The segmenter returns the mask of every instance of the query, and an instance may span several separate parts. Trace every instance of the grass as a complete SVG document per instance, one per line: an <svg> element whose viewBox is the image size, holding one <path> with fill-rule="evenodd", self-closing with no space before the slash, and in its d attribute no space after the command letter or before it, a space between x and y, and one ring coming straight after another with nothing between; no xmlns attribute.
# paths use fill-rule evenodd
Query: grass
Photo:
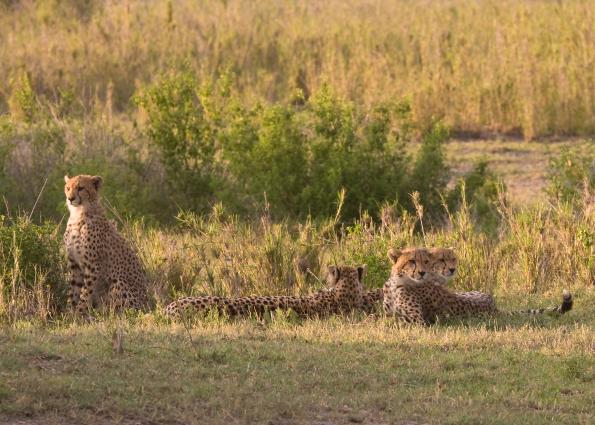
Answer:
<svg viewBox="0 0 595 425"><path fill-rule="evenodd" d="M548 201L545 190L548 184L547 177L548 162L551 157L556 157L566 147L593 146L593 140L577 138L567 138L560 140L551 140L547 142L529 142L516 138L470 139L459 139L455 138L446 144L448 163L453 169L453 179L455 180L471 169L474 164L481 160L487 161L489 168L501 178L507 187L507 193L517 204L526 205L534 205Z"/></svg>
<svg viewBox="0 0 595 425"><path fill-rule="evenodd" d="M148 4L137 0L121 2L43 0L38 2L4 2L0 7L0 74L6 76L0 83L0 108L25 117L31 108L22 108L23 76L28 76L32 90L57 105L54 110L93 114L109 119L119 112L131 110L131 97L162 72L186 64L202 81L211 81L218 75L229 71L235 74L243 97L276 101L293 97L297 88L308 94L316 90L327 81L343 96L369 105L388 98L410 97L420 123L437 116L456 130L475 133L482 131L521 134L527 139L549 134L591 134L595 131L593 85L593 22L595 10L591 1L574 0L562 2L538 1L449 0L444 2L371 0L279 2L271 0L254 3L239 0L165 1Z"/></svg>
<svg viewBox="0 0 595 425"><path fill-rule="evenodd" d="M593 220L591 194L573 205L553 203L515 209L503 201L499 206L501 222L498 232L489 236L476 229L470 209L463 208L441 226L425 225L425 233L416 232L419 218L406 215L376 224L366 215L348 227L334 219L313 223L271 223L265 212L258 222L245 222L227 214L220 205L208 216L181 213L179 226L168 229L147 228L141 223L123 223L126 236L136 244L149 275L157 308L149 313L126 317L102 317L90 324L78 323L59 312L63 303L45 288L53 287L48 280L58 263L36 269L32 278L26 254L45 260L44 251L17 250L21 232L38 231L24 220L15 228L4 223L3 234L12 235L11 262L3 260L0 281L0 424L18 422L27 424L70 423L266 423L277 424L326 423L411 424L434 423L550 423L587 424L593 421L595 346L594 277L592 236ZM159 312L164 303L181 294L222 294L305 293L322 286L316 276L329 263L369 264L369 272L364 282L367 287L380 286L388 275L387 246L423 245L454 245L461 262L452 288L494 292L500 306L508 310L559 303L562 288L569 288L575 297L575 309L561 318L502 317L453 321L425 328L401 326L385 318L353 317L298 321L278 314L264 319L229 320L211 317L188 324L166 322ZM45 238L59 238L55 232L41 231Z"/></svg>
<svg viewBox="0 0 595 425"><path fill-rule="evenodd" d="M593 424L595 392L595 203L590 155L595 131L593 2L458 0L437 1L342 0L289 2L228 0L125 2L44 0L0 2L0 85L0 190L6 210L0 217L0 424L153 423L375 424ZM299 112L304 99L327 85L362 111L372 111L384 101L409 100L412 110L411 125L417 134L438 118L461 139L446 143L453 179L464 175L480 159L486 159L509 188L494 201L494 186L483 187L484 204L463 204L455 211L400 212L394 205L378 203L378 216L362 211L358 220L344 222L341 215L294 221L271 218L270 204L252 206L250 218L235 216L215 202L207 213L181 212L172 224L172 181L150 138L147 111L132 101L167 74L183 70L203 83L228 82L241 103L229 105L232 114L219 123L224 132L241 128L237 107L289 105ZM500 317L448 322L425 328L401 326L385 318L351 317L299 321L282 315L233 321L210 317L191 324L169 323L159 313L164 304L181 295L304 294L323 287L320 277L328 263L368 264L365 287L380 287L388 275L387 248L406 246L453 246L461 262L452 289L492 292L502 308L517 309L559 303L563 287L575 296L575 309L561 318ZM77 323L65 313L62 174L99 173L106 179L105 204L146 267L155 309L143 315L124 317L98 317L93 323ZM569 145L584 147L582 157L564 157L553 176L546 173L547 160ZM556 199L540 190L557 179L562 194ZM328 193L328 206L340 204L335 193ZM414 151L417 135L405 148ZM551 134L567 141L551 143ZM332 119L321 130L334 129Z"/></svg>
<svg viewBox="0 0 595 425"><path fill-rule="evenodd" d="M429 328L400 327L386 320L334 319L326 321L308 320L298 324L281 319L270 322L206 320L189 330L181 325L163 323L151 314L131 321L110 319L89 325L75 325L64 322L40 328L26 322L3 328L0 334L0 424L18 417L26 423L206 423L268 423L275 424L328 423L407 424L440 423L532 424L549 423L587 424L593 421L594 350L593 311L587 307L595 301L592 292L587 299L579 300L576 311L558 320L544 318L515 323L474 323L442 325ZM123 353L117 355L112 348L112 333L118 327L123 334Z"/></svg>

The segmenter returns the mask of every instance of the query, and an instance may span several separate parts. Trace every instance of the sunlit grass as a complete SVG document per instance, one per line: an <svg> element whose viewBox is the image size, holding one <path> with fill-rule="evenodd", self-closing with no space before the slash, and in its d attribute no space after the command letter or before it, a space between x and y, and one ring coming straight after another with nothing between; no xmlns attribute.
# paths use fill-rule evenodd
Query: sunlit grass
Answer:
<svg viewBox="0 0 595 425"><path fill-rule="evenodd" d="M13 418L27 415L42 421L58 416L70 421L77 419L99 423L127 419L165 423L309 423L320 421L343 423L387 423L403 421L410 423L549 423L553 416L558 423L587 424L593 419L594 340L592 312L581 311L553 321L545 319L493 328L484 324L436 326L430 328L399 326L388 320L351 319L307 320L296 324L280 319L271 322L206 320L189 329L180 324L167 324L149 315L134 320L108 319L89 325L71 325L68 321L42 328L22 322L0 331L0 412ZM113 336L117 328L122 336L122 353L113 350Z"/></svg>
<svg viewBox="0 0 595 425"><path fill-rule="evenodd" d="M185 62L202 80L211 81L217 74L230 71L237 76L237 84L246 98L287 99L299 88L309 94L328 81L341 95L369 104L392 97L410 96L420 123L439 116L455 129L468 132L489 131L523 134L527 138L547 134L594 133L595 100L593 96L594 10L592 2L576 0L562 2L469 0L427 1L349 0L285 2L269 1L216 0L163 2L77 2L45 0L39 2L0 6L0 72L7 77L0 82L0 95L14 114L20 115L18 86L23 72L29 73L33 89L53 101L61 98L58 109L92 111L111 120L112 114L130 108L130 97L144 84L149 83L164 70L180 67Z"/></svg>

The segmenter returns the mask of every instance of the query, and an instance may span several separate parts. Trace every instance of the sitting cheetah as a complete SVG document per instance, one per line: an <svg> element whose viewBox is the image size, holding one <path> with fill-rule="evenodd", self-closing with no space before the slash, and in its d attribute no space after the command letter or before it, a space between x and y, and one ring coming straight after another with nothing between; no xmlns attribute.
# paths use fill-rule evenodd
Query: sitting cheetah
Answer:
<svg viewBox="0 0 595 425"><path fill-rule="evenodd" d="M251 313L262 315L266 310L271 311L279 309L284 310L291 309L301 316L324 316L330 314L346 313L361 308L362 302L362 282L367 266L354 267L346 266L329 266L327 280L331 287L306 296L250 296L234 298L229 298L213 296L193 297L183 297L167 305L165 309L165 314L170 317L177 318L188 313L203 312L213 309L229 316L245 316Z"/></svg>
<svg viewBox="0 0 595 425"><path fill-rule="evenodd" d="M80 175L72 178L65 176L65 194L70 215L64 237L70 274L70 284L68 298L70 305L80 314L86 314L89 308L104 304L116 310L130 308L142 309L147 305L147 281L141 264L136 254L126 241L118 232L115 226L106 216L100 201L98 192L102 184L102 178L98 176Z"/></svg>
<svg viewBox="0 0 595 425"><path fill-rule="evenodd" d="M389 258L393 264L389 280L385 283L383 308L386 314L395 316L404 322L424 324L431 324L440 318L470 316L486 313L504 313L497 309L494 299L491 295L475 291L463 293L455 293L444 287L445 277L437 274L430 269L431 262L431 251L423 248L399 251L389 250ZM507 314L517 314L521 313L532 314L550 313L564 314L572 308L573 301L570 293L564 289L562 304L556 307L536 309L514 312L503 312Z"/></svg>
<svg viewBox="0 0 595 425"><path fill-rule="evenodd" d="M437 275L434 281L434 283L443 285L455 275L457 264L457 260L453 250L450 248L428 248L429 258L428 268ZM362 310L367 313L371 313L375 311L377 305L384 300L384 287L363 292Z"/></svg>

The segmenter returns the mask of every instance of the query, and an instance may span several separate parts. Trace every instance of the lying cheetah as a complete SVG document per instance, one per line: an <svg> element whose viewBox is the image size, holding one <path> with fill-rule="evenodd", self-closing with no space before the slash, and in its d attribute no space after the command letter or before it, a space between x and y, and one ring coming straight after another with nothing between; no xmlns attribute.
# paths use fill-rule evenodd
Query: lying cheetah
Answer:
<svg viewBox="0 0 595 425"><path fill-rule="evenodd" d="M306 296L251 296L231 298L213 296L193 297L183 297L167 305L164 311L167 316L175 318L191 313L204 312L213 309L229 316L245 316L251 313L261 315L266 311L293 309L299 316L325 316L329 314L336 314L345 313L362 308L362 282L367 266L354 267L346 266L329 266L327 280L331 287Z"/></svg>
<svg viewBox="0 0 595 425"><path fill-rule="evenodd" d="M453 250L450 248L428 248L429 258L428 268L437 275L433 283L444 285L455 275L457 264L457 260ZM384 297L384 287L363 292L363 297L362 310L367 313L371 313L375 311L378 304L383 303ZM391 251L393 256L397 251Z"/></svg>
<svg viewBox="0 0 595 425"><path fill-rule="evenodd" d="M86 314L90 307L97 307L104 304L117 310L129 308L141 309L147 305L147 282L143 269L137 255L117 230L115 226L106 216L100 201L98 192L102 184L102 178L98 176L81 175L70 178L65 176L65 194L70 215L64 237L70 274L68 299L71 306L80 314Z"/></svg>
<svg viewBox="0 0 595 425"><path fill-rule="evenodd" d="M429 324L435 323L439 319L451 317L473 316L486 313L494 313L517 314L521 313L532 314L552 313L563 314L572 308L573 300L571 294L564 289L562 304L556 307L535 309L516 312L502 312L497 309L494 299L491 295L475 291L463 293L454 293L445 287L445 277L437 274L429 268L431 264L431 251L423 248L416 248L399 251L389 251L389 258L393 264L389 280L385 283L383 308L386 314L395 316L401 320L408 323Z"/></svg>

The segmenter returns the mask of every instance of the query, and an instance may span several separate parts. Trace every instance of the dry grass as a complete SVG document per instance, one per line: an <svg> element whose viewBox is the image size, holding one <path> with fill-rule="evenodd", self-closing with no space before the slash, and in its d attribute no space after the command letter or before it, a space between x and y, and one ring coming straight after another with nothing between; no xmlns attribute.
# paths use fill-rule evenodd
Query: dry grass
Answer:
<svg viewBox="0 0 595 425"><path fill-rule="evenodd" d="M523 307L539 299L557 300L563 287L579 294L591 289L595 280L595 248L593 244L595 217L593 194L585 193L581 204L544 203L529 207L512 207L503 196L499 205L500 223L498 231L491 235L478 231L470 209L464 208L452 215L444 225L432 227L428 221L420 233L420 218L404 212L400 217L389 205L383 209L381 223L374 222L366 213L352 225L342 224L337 217L325 221L297 223L273 223L265 212L259 221L247 222L226 213L221 205L216 206L208 217L189 213L179 214L179 225L168 229L150 228L140 222L123 225L123 230L136 246L148 272L158 307L182 294L212 294L230 296L257 294L303 294L323 286L322 277L327 264L368 264L368 273L365 283L368 287L380 287L390 273L386 254L389 247L416 246L454 246L461 263L452 285L457 290L481 290L495 293L499 297L516 299L516 307ZM0 274L0 318L12 323L22 317L39 316L45 321L63 301L62 266L56 259L61 236L59 225L41 230L26 221L10 228L8 220L0 229L7 244L2 250ZM54 308L48 308L52 300Z"/></svg>
<svg viewBox="0 0 595 425"><path fill-rule="evenodd" d="M279 2L270 0L257 2L204 0L148 3L143 1L107 2L94 1L80 2L47 0L38 2L22 1L2 8L0 19L0 74L9 77L0 82L0 102L19 115L18 84L24 71L30 75L34 90L52 100L62 99L61 105L109 117L130 107L130 97L144 84L151 82L160 72L185 63L207 82L228 69L237 76L237 84L245 96L276 100L290 98L297 88L310 92L329 81L340 94L367 104L391 97L410 96L420 123L431 117L442 117L455 129L469 132L488 131L522 133L527 139L546 134L593 133L595 129L594 66L594 3L578 0L561 2L533 1L450 0L441 2L372 0Z"/></svg>

